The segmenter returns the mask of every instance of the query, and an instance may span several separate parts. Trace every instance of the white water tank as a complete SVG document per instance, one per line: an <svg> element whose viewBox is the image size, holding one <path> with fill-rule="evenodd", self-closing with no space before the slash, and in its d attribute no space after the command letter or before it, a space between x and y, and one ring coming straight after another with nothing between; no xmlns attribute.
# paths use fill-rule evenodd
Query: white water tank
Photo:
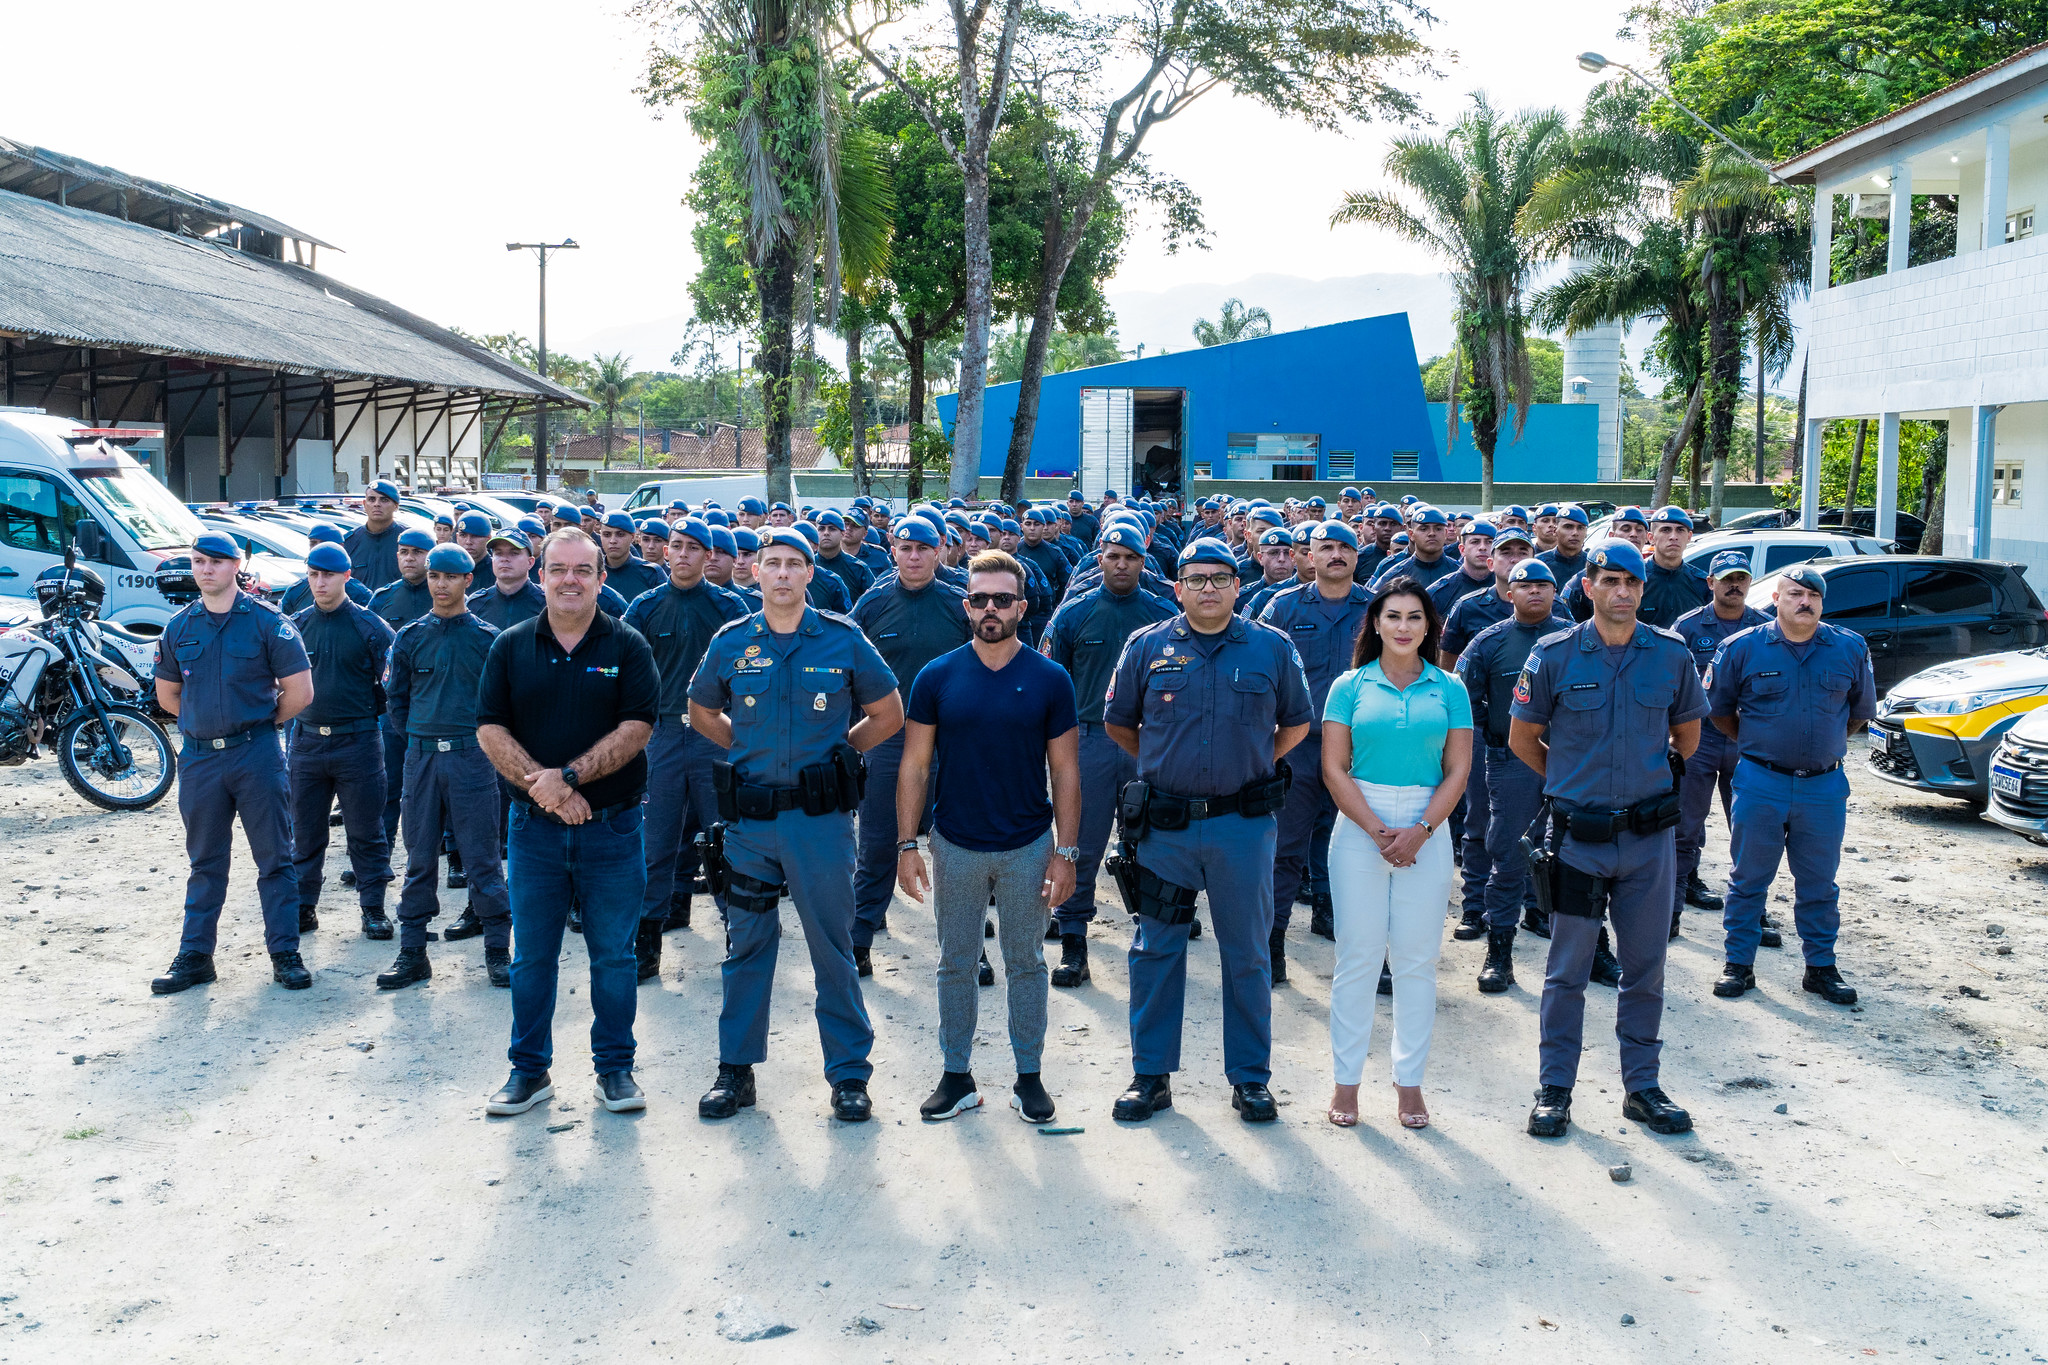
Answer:
<svg viewBox="0 0 2048 1365"><path fill-rule="evenodd" d="M1620 440L1621 430L1620 382L1623 346L1623 328L1619 323L1600 325L1562 338L1564 384L1562 398L1563 403L1595 403L1599 408L1597 455L1597 477L1601 482L1615 481L1621 478Z"/></svg>

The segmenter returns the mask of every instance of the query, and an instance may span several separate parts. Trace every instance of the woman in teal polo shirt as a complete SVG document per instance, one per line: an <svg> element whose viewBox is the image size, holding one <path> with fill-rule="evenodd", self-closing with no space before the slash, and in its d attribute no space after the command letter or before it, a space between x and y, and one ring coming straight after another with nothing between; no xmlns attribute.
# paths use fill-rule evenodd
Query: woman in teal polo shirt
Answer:
<svg viewBox="0 0 2048 1365"><path fill-rule="evenodd" d="M1436 1004L1436 970L1454 867L1447 820L1465 789L1471 759L1472 717L1468 695L1460 680L1436 666L1442 622L1435 607L1416 580L1401 575L1376 590L1354 651L1353 667L1331 686L1322 721L1323 779L1339 810L1329 850L1336 951L1329 1006L1336 1089L1327 1114L1331 1123L1348 1128L1358 1121L1358 1089L1370 1044L1380 966L1387 962L1393 981L1392 1070L1400 1122L1411 1129L1428 1126L1421 1090Z"/></svg>

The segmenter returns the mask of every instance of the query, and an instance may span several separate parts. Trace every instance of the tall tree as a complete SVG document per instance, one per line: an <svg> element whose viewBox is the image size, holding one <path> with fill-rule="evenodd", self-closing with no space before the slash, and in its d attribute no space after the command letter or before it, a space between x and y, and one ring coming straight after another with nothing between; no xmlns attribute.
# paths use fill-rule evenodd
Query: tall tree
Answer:
<svg viewBox="0 0 2048 1365"><path fill-rule="evenodd" d="M642 388L641 379L632 372L630 359L621 353L594 355L590 361L584 391L591 399L602 423L603 467L609 470L618 411Z"/></svg>
<svg viewBox="0 0 2048 1365"><path fill-rule="evenodd" d="M1428 50L1415 30L1433 17L1415 0L1100 0L1072 13L1034 10L1025 84L1037 118L1075 130L1076 139L1044 138L1044 155L1066 163L1046 178L1054 191L1044 222L1044 258L1004 475L1004 496L1015 502L1029 461L1047 349L1059 324L1060 295L1068 272L1087 239L1090 223L1119 181L1163 210L1169 248L1200 235L1199 207L1183 185L1151 176L1141 159L1148 134L1217 89L1227 89L1287 118L1324 130L1383 117L1409 121L1420 111L1413 97L1390 83L1398 73L1427 74Z"/></svg>
<svg viewBox="0 0 2048 1365"><path fill-rule="evenodd" d="M1265 308L1258 306L1246 307L1240 299L1234 297L1224 300L1217 320L1199 319L1192 325L1192 336L1204 348L1270 335L1272 328L1271 314Z"/></svg>
<svg viewBox="0 0 2048 1365"><path fill-rule="evenodd" d="M1518 439L1534 392L1525 339L1527 320L1524 293L1545 248L1542 239L1520 227L1517 219L1536 187L1561 167L1570 148L1569 125L1559 110L1532 110L1504 117L1479 93L1473 94L1471 108L1444 137L1407 136L1395 140L1383 167L1414 203L1382 190L1347 193L1330 221L1377 225L1430 249L1444 262L1457 299L1453 320L1456 348L1445 451L1454 445L1462 409L1469 418L1481 458L1481 510L1493 510L1494 455L1502 419L1512 407Z"/></svg>

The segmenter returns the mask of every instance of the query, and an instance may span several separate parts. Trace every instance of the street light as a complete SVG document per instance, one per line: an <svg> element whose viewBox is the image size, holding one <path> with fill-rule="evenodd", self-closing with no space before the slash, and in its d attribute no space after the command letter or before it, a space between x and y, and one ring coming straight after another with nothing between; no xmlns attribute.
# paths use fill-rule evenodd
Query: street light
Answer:
<svg viewBox="0 0 2048 1365"><path fill-rule="evenodd" d="M1717 129L1702 116L1678 99L1669 88L1653 80L1627 64L1610 60L1599 54L1591 51L1579 54L1576 60L1579 67L1588 73L1597 74L1610 67L1623 71L1678 108L1711 137L1736 153L1755 168L1763 172L1773 184L1786 184L1771 167Z"/></svg>
<svg viewBox="0 0 2048 1365"><path fill-rule="evenodd" d="M546 321L546 270L549 252L579 249L579 245L571 238L558 243L506 243L507 252L529 249L537 251L539 262L539 315L537 348L539 373L543 381L547 379ZM545 492L547 484L547 403L544 395L538 400L535 413L536 425L534 449L535 488L537 492Z"/></svg>

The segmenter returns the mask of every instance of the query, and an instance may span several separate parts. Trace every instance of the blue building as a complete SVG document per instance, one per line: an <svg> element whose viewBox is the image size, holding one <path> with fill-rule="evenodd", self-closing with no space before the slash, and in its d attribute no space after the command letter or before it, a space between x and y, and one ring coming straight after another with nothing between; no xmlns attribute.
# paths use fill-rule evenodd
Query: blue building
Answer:
<svg viewBox="0 0 2048 1365"><path fill-rule="evenodd" d="M1478 479L1477 457L1467 430L1447 461L1441 453L1443 413L1426 405L1407 316L1404 312L1045 376L1027 475L1076 479L1092 500L1106 488L1184 494L1212 481L1435 482ZM1596 472L1597 415L1547 406L1533 411L1522 443L1497 450L1497 480L1590 481ZM982 476L1000 476L1010 442L1019 384L989 386L983 420ZM947 394L936 403L949 434L956 414L957 397Z"/></svg>

